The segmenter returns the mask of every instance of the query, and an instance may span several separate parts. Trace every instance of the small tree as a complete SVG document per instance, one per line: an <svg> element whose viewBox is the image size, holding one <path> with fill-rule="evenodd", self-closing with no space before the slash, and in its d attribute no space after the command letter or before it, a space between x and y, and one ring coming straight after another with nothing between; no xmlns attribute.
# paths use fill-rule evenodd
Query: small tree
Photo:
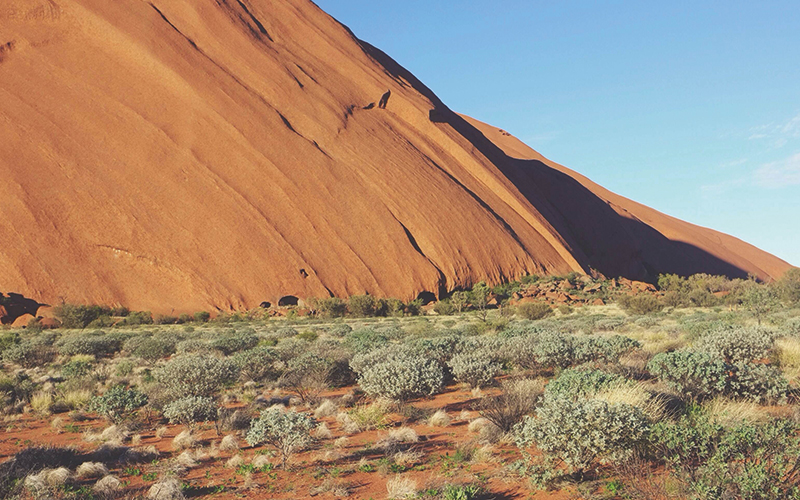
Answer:
<svg viewBox="0 0 800 500"><path fill-rule="evenodd" d="M475 309L477 310L482 321L486 321L488 312L487 311L488 303L491 290L484 282L480 282L474 286L470 293L470 302Z"/></svg>
<svg viewBox="0 0 800 500"><path fill-rule="evenodd" d="M469 293L462 291L456 291L452 293L450 298L450 302L457 312L461 314L469 302Z"/></svg>
<svg viewBox="0 0 800 500"><path fill-rule="evenodd" d="M288 389L298 395L304 403L311 402L317 398L321 392L329 387L333 366L331 362L314 354L307 353L289 361L287 369L279 379L279 385Z"/></svg>
<svg viewBox="0 0 800 500"><path fill-rule="evenodd" d="M743 297L743 304L748 311L756 318L758 324L761 325L762 320L772 309L777 303L773 289L767 285L760 285L753 282L745 291Z"/></svg>
<svg viewBox="0 0 800 500"><path fill-rule="evenodd" d="M274 447L281 454L282 468L286 469L287 462L294 453L303 449L313 441L310 432L315 427L315 421L305 414L292 411L286 412L278 407L272 407L262 412L259 418L253 422L246 436L246 441L252 446L266 443Z"/></svg>
<svg viewBox="0 0 800 500"><path fill-rule="evenodd" d="M178 423L188 426L189 428L193 428L195 423L200 422L216 421L218 413L218 408L216 403L212 398L193 396L189 396L172 402L165 406L163 412L164 416L173 424Z"/></svg>

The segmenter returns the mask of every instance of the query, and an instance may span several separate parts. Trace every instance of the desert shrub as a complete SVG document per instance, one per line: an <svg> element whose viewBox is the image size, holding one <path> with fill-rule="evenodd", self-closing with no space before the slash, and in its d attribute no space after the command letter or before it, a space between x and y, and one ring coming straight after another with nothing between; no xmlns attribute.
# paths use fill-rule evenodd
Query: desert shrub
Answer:
<svg viewBox="0 0 800 500"><path fill-rule="evenodd" d="M477 350L470 353L463 353L452 357L448 363L453 375L457 381L468 384L471 387L481 387L491 383L494 378L502 369L502 365L496 361L484 351Z"/></svg>
<svg viewBox="0 0 800 500"><path fill-rule="evenodd" d="M18 373L12 377L4 377L0 378L0 403L3 406L14 404L18 402L28 402L35 391L36 386L25 373Z"/></svg>
<svg viewBox="0 0 800 500"><path fill-rule="evenodd" d="M147 404L148 397L134 388L127 388L121 384L110 389L103 395L94 397L90 402L89 409L103 416L116 423L124 420L130 413Z"/></svg>
<svg viewBox="0 0 800 500"><path fill-rule="evenodd" d="M32 368L46 365L54 360L56 352L49 340L45 338L32 338L13 345L3 351L3 359L5 362L14 363L26 368Z"/></svg>
<svg viewBox="0 0 800 500"><path fill-rule="evenodd" d="M78 305L65 303L54 307L54 314L60 321L63 328L72 329L82 329L88 326L88 325L102 316L110 316L112 312L111 309L95 305Z"/></svg>
<svg viewBox="0 0 800 500"><path fill-rule="evenodd" d="M315 425L315 421L305 414L292 411L285 411L277 407L273 407L261 412L260 417L252 422L251 426L246 436L246 440L251 446L255 446L266 443L276 448L281 457L284 470L291 455L309 445L313 440L310 433Z"/></svg>
<svg viewBox="0 0 800 500"><path fill-rule="evenodd" d="M209 343L200 339L192 338L179 342L176 346L175 352L178 354L203 353L208 353L211 349Z"/></svg>
<svg viewBox="0 0 800 500"><path fill-rule="evenodd" d="M533 413L536 405L544 390L544 385L541 380L521 379L503 382L501 395L483 397L476 406L481 415L504 432L510 432L515 425L522 421L523 417Z"/></svg>
<svg viewBox="0 0 800 500"><path fill-rule="evenodd" d="M434 310L438 315L445 316L453 315L456 311L455 307L450 300L444 299L446 300L441 300L437 302L434 306Z"/></svg>
<svg viewBox="0 0 800 500"><path fill-rule="evenodd" d="M778 367L768 365L749 363L736 363L728 373L731 377L728 384L727 395L733 398L745 399L757 402L767 402L784 401L788 395L790 390L789 384Z"/></svg>
<svg viewBox="0 0 800 500"><path fill-rule="evenodd" d="M61 337L55 344L59 354L70 356L82 354L85 355L92 355L96 357L114 357L112 356L122 349L122 341L117 338L105 335L105 333L99 331L89 334L80 334Z"/></svg>
<svg viewBox="0 0 800 500"><path fill-rule="evenodd" d="M93 365L90 361L83 359L73 359L63 365L61 369L61 373L64 378L73 379L84 377L90 373Z"/></svg>
<svg viewBox="0 0 800 500"><path fill-rule="evenodd" d="M225 335L214 338L210 343L210 347L220 351L227 356L237 352L253 348L259 343L259 339L252 330L246 330Z"/></svg>
<svg viewBox="0 0 800 500"><path fill-rule="evenodd" d="M218 411L217 405L213 398L198 396L190 396L178 399L166 405L163 410L164 417L174 424L179 423L193 428L194 423L201 422L215 421L217 419Z"/></svg>
<svg viewBox="0 0 800 500"><path fill-rule="evenodd" d="M524 302L516 305L516 314L521 317L528 320L539 320L551 315L553 311L549 304L542 302Z"/></svg>
<svg viewBox="0 0 800 500"><path fill-rule="evenodd" d="M129 325L148 325L154 323L153 317L151 313L146 311L136 311L131 313L123 320L122 324Z"/></svg>
<svg viewBox="0 0 800 500"><path fill-rule="evenodd" d="M354 295L349 298L347 304L347 308L352 316L359 317L371 317L376 315L380 306L379 301L374 297L370 295Z"/></svg>
<svg viewBox="0 0 800 500"><path fill-rule="evenodd" d="M704 353L685 350L668 353L660 353L653 357L646 367L651 373L669 386L685 396L695 399L700 399L722 394L728 389L728 365L720 358Z"/></svg>
<svg viewBox="0 0 800 500"><path fill-rule="evenodd" d="M785 272L781 278L777 283L777 288L782 300L791 305L796 305L800 304L800 268L792 268Z"/></svg>
<svg viewBox="0 0 800 500"><path fill-rule="evenodd" d="M256 348L236 353L232 358L239 370L241 380L251 380L255 381L276 380L279 374L275 366L275 362L278 358L274 349L270 347L256 347Z"/></svg>
<svg viewBox="0 0 800 500"><path fill-rule="evenodd" d="M365 352L387 345L389 342L389 338L383 333L370 328L360 328L349 333L345 339L345 344L353 351L357 353L361 352Z"/></svg>
<svg viewBox="0 0 800 500"><path fill-rule="evenodd" d="M178 339L171 335L157 335L149 336L139 335L131 338L125 341L123 349L125 353L129 356L137 357L147 361L153 362L170 356L175 353Z"/></svg>
<svg viewBox="0 0 800 500"><path fill-rule="evenodd" d="M573 338L573 344L575 363L582 363L604 361L602 362L616 363L620 357L641 346L641 344L637 341L621 335L615 335L611 337L577 337Z"/></svg>
<svg viewBox="0 0 800 500"><path fill-rule="evenodd" d="M661 311L664 306L655 295L647 293L640 293L633 295L620 295L617 299L617 303L627 312L631 314L642 315L654 313Z"/></svg>
<svg viewBox="0 0 800 500"><path fill-rule="evenodd" d="M344 338L354 330L350 326L344 323L339 323L341 324L336 324L330 327L327 332L331 336L339 338Z"/></svg>
<svg viewBox="0 0 800 500"><path fill-rule="evenodd" d="M732 326L723 326L712 330L702 335L698 341L693 346L695 350L708 353L721 358L730 363L747 362L768 358L774 343L774 337L772 333L759 328Z"/></svg>
<svg viewBox="0 0 800 500"><path fill-rule="evenodd" d="M544 487L563 473L562 465L569 474L581 474L600 465L622 461L630 456L635 447L643 443L649 429L649 424L640 409L624 403L610 404L597 400L576 400L547 397L537 410L535 417L527 417L515 429L516 443L526 456L535 482ZM543 459L535 461L526 451L533 444L544 454Z"/></svg>
<svg viewBox="0 0 800 500"><path fill-rule="evenodd" d="M171 359L160 367L154 372L155 379L175 398L190 396L212 396L223 386L236 380L238 376L238 370L234 361L227 359L220 359L212 356L192 355L185 355Z"/></svg>
<svg viewBox="0 0 800 500"><path fill-rule="evenodd" d="M306 353L289 361L285 370L279 380L279 385L298 395L304 403L314 401L321 392L328 388L331 378L332 362L312 353Z"/></svg>
<svg viewBox="0 0 800 500"><path fill-rule="evenodd" d="M625 378L620 375L599 370L585 369L569 369L565 370L556 378L549 383L546 388L545 393L548 397L556 397L564 399L576 399L586 397L626 383Z"/></svg>
<svg viewBox="0 0 800 500"><path fill-rule="evenodd" d="M315 298L310 300L310 304L315 310L317 315L326 318L335 318L344 317L347 312L347 303L341 299L336 297L332 297L328 298L318 299Z"/></svg>
<svg viewBox="0 0 800 500"><path fill-rule="evenodd" d="M200 323L204 323L209 321L211 316L209 312L205 311L198 311L200 312L195 312L193 316L195 321Z"/></svg>
<svg viewBox="0 0 800 500"><path fill-rule="evenodd" d="M353 368L359 374L358 383L365 392L372 396L379 396L404 401L418 397L432 395L439 391L443 385L444 375L442 368L436 361L422 354L407 350L397 350L391 358L381 361L379 357L374 363L364 366L359 369Z"/></svg>
<svg viewBox="0 0 800 500"><path fill-rule="evenodd" d="M553 367L564 368L573 364L574 360L574 354L573 337L547 331L536 336L532 348L533 357L539 366L551 368Z"/></svg>
<svg viewBox="0 0 800 500"><path fill-rule="evenodd" d="M19 334L15 332L8 332L4 333L0 333L0 354L9 348L15 345L20 341Z"/></svg>
<svg viewBox="0 0 800 500"><path fill-rule="evenodd" d="M744 422L731 428L726 428L715 421L699 408L696 407L676 421L662 421L653 426L650 436L650 441L656 455L663 458L675 476L683 482L695 498L708 498L787 499L800 497L797 465L800 461L800 433L796 423L785 420L771 420L765 423Z"/></svg>

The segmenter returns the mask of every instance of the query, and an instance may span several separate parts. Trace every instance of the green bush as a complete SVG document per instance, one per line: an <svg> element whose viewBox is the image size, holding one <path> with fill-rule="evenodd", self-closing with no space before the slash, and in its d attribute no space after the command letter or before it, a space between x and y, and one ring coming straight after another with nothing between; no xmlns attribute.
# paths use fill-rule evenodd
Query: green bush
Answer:
<svg viewBox="0 0 800 500"><path fill-rule="evenodd" d="M154 323L153 317L151 313L146 311L139 311L135 312L131 312L124 320L122 324L129 325L148 325Z"/></svg>
<svg viewBox="0 0 800 500"><path fill-rule="evenodd" d="M527 417L515 429L517 446L525 453L532 470L535 482L542 486L546 485L563 474L564 465L568 474L581 474L602 464L618 463L630 457L635 447L644 443L649 429L648 421L640 409L624 403L611 404L597 400L577 400L546 397L543 403L536 411L536 417ZM533 445L544 455L542 459L535 460L525 451Z"/></svg>
<svg viewBox="0 0 800 500"><path fill-rule="evenodd" d="M553 332L545 331L535 337L532 351L533 357L538 365L542 367L553 368L553 367L564 368L570 366L574 363L574 352L573 337Z"/></svg>
<svg viewBox="0 0 800 500"><path fill-rule="evenodd" d="M352 331L345 339L345 344L353 351L357 353L361 352L365 352L387 345L389 341L388 337L383 333L377 331L371 328L362 328Z"/></svg>
<svg viewBox="0 0 800 500"><path fill-rule="evenodd" d="M163 415L173 424L182 424L191 427L198 422L216 421L218 413L218 407L213 398L198 396L190 396L178 399L166 405L163 410Z"/></svg>
<svg viewBox="0 0 800 500"><path fill-rule="evenodd" d="M210 342L210 347L220 351L227 356L237 352L253 348L259 343L259 339L252 330L245 330L217 337Z"/></svg>
<svg viewBox="0 0 800 500"><path fill-rule="evenodd" d="M727 395L733 398L745 399L761 403L772 402L781 402L785 401L791 389L788 382L784 377L780 369L774 366L750 363L736 363L729 372L731 376L728 385Z"/></svg>
<svg viewBox="0 0 800 500"><path fill-rule="evenodd" d="M123 349L128 356L136 357L153 362L170 356L175 353L178 339L170 335L161 335L147 336L142 335L135 336L125 341Z"/></svg>
<svg viewBox="0 0 800 500"><path fill-rule="evenodd" d="M452 357L448 363L453 375L457 381L468 384L470 387L479 388L490 384L494 379L502 370L502 365L494 360L489 354L481 350L476 350L471 352L459 354Z"/></svg>
<svg viewBox="0 0 800 500"><path fill-rule="evenodd" d="M355 295L348 298L347 307L351 316L358 317L372 317L378 315L379 310L381 305L379 300L370 295Z"/></svg>
<svg viewBox="0 0 800 500"><path fill-rule="evenodd" d="M800 429L797 424L786 420L771 420L765 423L742 423L728 429L716 422L699 408L695 407L675 422L667 420L654 424L649 439L655 456L662 457L675 476L684 483L693 498L736 499L742 498L763 500L800 498L800 487L797 480L797 465L800 461Z"/></svg>
<svg viewBox="0 0 800 500"><path fill-rule="evenodd" d="M407 350L395 350L390 357L386 358L379 356L372 359L370 363L359 364L360 359L354 358L355 366L351 360L351 367L359 374L358 383L367 394L396 400L405 401L419 397L432 395L439 391L443 385L444 373L440 364L426 355Z"/></svg>
<svg viewBox="0 0 800 500"><path fill-rule="evenodd" d="M6 377L0 378L0 402L3 407L21 402L29 402L36 389L35 385L25 373L19 373L12 377Z"/></svg>
<svg viewBox="0 0 800 500"><path fill-rule="evenodd" d="M130 413L146 405L148 400L147 396L143 394L134 388L129 389L124 386L120 385L109 389L104 395L95 397L90 401L89 409L115 422L120 422L126 419Z"/></svg>
<svg viewBox="0 0 800 500"><path fill-rule="evenodd" d="M344 323L339 323L341 324L336 324L330 327L327 332L330 335L334 337L343 338L345 337L353 331L351 327Z"/></svg>
<svg viewBox="0 0 800 500"><path fill-rule="evenodd" d="M705 353L684 350L675 352L658 354L648 363L647 368L651 373L672 388L684 395L693 399L700 399L725 393L728 388L729 367L721 358Z"/></svg>
<svg viewBox="0 0 800 500"><path fill-rule="evenodd" d="M619 335L615 335L611 337L602 337L598 336L588 337L573 337L573 344L575 363L600 362L616 363L621 356L641 346L639 342L624 336Z"/></svg>
<svg viewBox="0 0 800 500"><path fill-rule="evenodd" d="M59 319L63 328L72 329L82 329L88 326L88 325L102 316L109 316L113 313L110 308L93 305L88 306L71 304L64 303L55 307L53 313Z"/></svg>
<svg viewBox="0 0 800 500"><path fill-rule="evenodd" d="M341 299L336 297L332 297L328 298L318 299L314 298L309 301L311 305L315 310L317 315L326 318L335 318L344 317L347 312L347 303Z"/></svg>
<svg viewBox="0 0 800 500"><path fill-rule="evenodd" d="M232 358L239 370L240 374L240 379L246 381L252 380L258 382L262 382L268 380L276 380L279 374L278 370L274 366L278 358L274 349L270 347L256 347L256 348L236 353Z"/></svg>
<svg viewBox="0 0 800 500"><path fill-rule="evenodd" d="M203 311L199 311L194 314L194 320L197 322L204 323L209 321L211 316L209 312Z"/></svg>
<svg viewBox="0 0 800 500"><path fill-rule="evenodd" d="M238 370L235 363L228 359L220 359L212 356L192 355L185 355L171 359L156 370L154 374L156 381L163 385L174 399L190 396L212 396L223 386L236 380L238 376Z"/></svg>
<svg viewBox="0 0 800 500"><path fill-rule="evenodd" d="M3 352L3 359L5 362L17 364L25 368L29 368L40 367L52 362L55 357L56 352L48 338L31 338L6 348Z"/></svg>
<svg viewBox="0 0 800 500"><path fill-rule="evenodd" d="M538 320L546 317L552 315L553 311L549 304L542 302L524 302L516 305L516 314L521 317L528 320Z"/></svg>
<svg viewBox="0 0 800 500"><path fill-rule="evenodd" d="M84 360L73 360L64 364L61 369L61 373L64 378L70 379L81 378L91 373L92 367L92 363Z"/></svg>
<svg viewBox="0 0 800 500"><path fill-rule="evenodd" d="M748 362L768 358L774 343L774 334L760 328L733 326L729 325L713 329L702 335L698 341L693 346L695 350L708 353L721 358L729 363Z"/></svg>
<svg viewBox="0 0 800 500"><path fill-rule="evenodd" d="M313 353L307 352L289 361L285 370L279 380L279 385L297 394L304 403L314 401L322 391L326 390L330 386L333 363Z"/></svg>
<svg viewBox="0 0 800 500"><path fill-rule="evenodd" d="M313 440L310 434L315 425L314 420L305 414L292 411L286 411L276 406L263 411L258 419L253 421L245 439L251 446L255 446L266 443L274 447L281 456L282 466L285 470L289 458L296 452L308 446Z"/></svg>
<svg viewBox="0 0 800 500"><path fill-rule="evenodd" d="M450 300L439 300L434 306L434 310L438 315L445 316L453 315L456 311L456 307L452 304Z"/></svg>
<svg viewBox="0 0 800 500"><path fill-rule="evenodd" d="M617 299L617 303L627 312L631 314L642 315L655 313L661 311L664 306L655 295L647 293L638 293L634 295L620 295Z"/></svg>
<svg viewBox="0 0 800 500"><path fill-rule="evenodd" d="M105 335L105 333L99 331L89 334L80 334L61 337L55 344L58 350L59 354L69 356L77 355L81 354L86 355L92 355L99 358L104 357L112 357L122 349L122 342L120 339Z"/></svg>
<svg viewBox="0 0 800 500"><path fill-rule="evenodd" d="M620 375L597 370L585 369L569 369L565 370L556 378L549 383L546 388L545 393L548 397L556 397L566 399L573 399L584 398L626 383L626 379Z"/></svg>

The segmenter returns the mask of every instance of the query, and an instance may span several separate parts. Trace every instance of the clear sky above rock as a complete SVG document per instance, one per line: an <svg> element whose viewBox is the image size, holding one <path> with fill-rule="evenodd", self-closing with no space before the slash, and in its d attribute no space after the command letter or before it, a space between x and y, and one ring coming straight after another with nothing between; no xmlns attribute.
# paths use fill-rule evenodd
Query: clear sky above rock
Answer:
<svg viewBox="0 0 800 500"><path fill-rule="evenodd" d="M379 47L417 75L453 109L508 130L551 159L580 172L613 191L687 221L725 231L800 266L800 6L796 1L588 2L410 0L316 0L319 5L362 38Z"/></svg>

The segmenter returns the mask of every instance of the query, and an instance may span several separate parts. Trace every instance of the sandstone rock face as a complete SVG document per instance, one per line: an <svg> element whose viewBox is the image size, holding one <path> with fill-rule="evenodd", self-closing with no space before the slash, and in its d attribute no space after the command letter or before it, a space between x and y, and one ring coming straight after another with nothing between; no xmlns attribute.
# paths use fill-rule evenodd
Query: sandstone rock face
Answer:
<svg viewBox="0 0 800 500"><path fill-rule="evenodd" d="M47 15L0 18L0 138L0 287L51 304L69 302L117 305L160 313L247 309L288 296L303 298L366 293L412 300L425 290L437 294L484 280L491 284L528 274L599 273L650 282L660 273L756 274L763 279L779 278L788 264L735 238L679 221L609 192L576 173L546 159L504 131L450 111L424 84L382 52L359 39L308 0L251 0L233 3L208 0L25 0ZM392 95L385 108L370 106L389 90Z"/></svg>

